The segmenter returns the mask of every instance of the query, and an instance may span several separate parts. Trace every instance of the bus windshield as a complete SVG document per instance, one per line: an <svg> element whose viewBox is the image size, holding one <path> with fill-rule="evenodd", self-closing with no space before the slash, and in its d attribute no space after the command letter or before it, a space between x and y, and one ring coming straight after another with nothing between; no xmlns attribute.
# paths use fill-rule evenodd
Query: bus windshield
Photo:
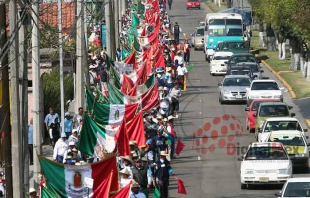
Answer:
<svg viewBox="0 0 310 198"><path fill-rule="evenodd" d="M208 32L209 36L243 36L243 31L242 20L240 19L212 19L210 20L209 21L209 28Z"/></svg>

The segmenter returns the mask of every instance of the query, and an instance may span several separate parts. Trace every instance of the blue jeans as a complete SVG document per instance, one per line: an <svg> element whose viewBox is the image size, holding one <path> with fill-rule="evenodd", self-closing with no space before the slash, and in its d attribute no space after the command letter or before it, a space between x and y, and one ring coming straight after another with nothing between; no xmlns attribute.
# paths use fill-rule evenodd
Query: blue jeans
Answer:
<svg viewBox="0 0 310 198"><path fill-rule="evenodd" d="M57 155L56 160L58 163L63 163L63 160L64 156Z"/></svg>
<svg viewBox="0 0 310 198"><path fill-rule="evenodd" d="M169 116L169 108L162 108L162 110L163 110L165 114L164 113L165 117L167 117Z"/></svg>

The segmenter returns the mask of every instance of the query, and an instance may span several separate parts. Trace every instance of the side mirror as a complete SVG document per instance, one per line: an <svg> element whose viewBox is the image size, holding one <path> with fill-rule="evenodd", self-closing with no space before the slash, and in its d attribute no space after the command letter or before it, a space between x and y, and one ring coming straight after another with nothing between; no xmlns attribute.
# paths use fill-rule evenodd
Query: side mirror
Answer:
<svg viewBox="0 0 310 198"><path fill-rule="evenodd" d="M226 64L228 64L228 61L223 62Z"/></svg>
<svg viewBox="0 0 310 198"><path fill-rule="evenodd" d="M246 106L245 111L250 111L250 109L251 108L247 107Z"/></svg>
<svg viewBox="0 0 310 198"><path fill-rule="evenodd" d="M282 191L278 191L280 192L275 193L276 198L277 197L281 197L282 195Z"/></svg>
<svg viewBox="0 0 310 198"><path fill-rule="evenodd" d="M190 36L193 36L193 34L190 34Z"/></svg>
<svg viewBox="0 0 310 198"><path fill-rule="evenodd" d="M264 70L260 70L260 73L264 73Z"/></svg>
<svg viewBox="0 0 310 198"><path fill-rule="evenodd" d="M308 132L308 129L304 129L303 132Z"/></svg>
<svg viewBox="0 0 310 198"><path fill-rule="evenodd" d="M246 91L250 91L250 88L248 87L247 86Z"/></svg>
<svg viewBox="0 0 310 198"><path fill-rule="evenodd" d="M291 113L291 117L293 117L297 115L295 113Z"/></svg>
<svg viewBox="0 0 310 198"><path fill-rule="evenodd" d="M257 75L253 75L253 78L257 78L258 76Z"/></svg>
<svg viewBox="0 0 310 198"><path fill-rule="evenodd" d="M289 111L290 110L293 109L293 106L288 106Z"/></svg>
<svg viewBox="0 0 310 198"><path fill-rule="evenodd" d="M238 161L243 161L244 159L244 157L243 156L239 156L238 159Z"/></svg>
<svg viewBox="0 0 310 198"><path fill-rule="evenodd" d="M250 47L249 50L254 50L254 48L252 47Z"/></svg>
<svg viewBox="0 0 310 198"><path fill-rule="evenodd" d="M252 116L256 118L257 117L257 113L256 113Z"/></svg>
<svg viewBox="0 0 310 198"><path fill-rule="evenodd" d="M204 41L204 38L202 38L202 41Z"/></svg>
<svg viewBox="0 0 310 198"><path fill-rule="evenodd" d="M263 129L261 127L259 130L259 133L262 133Z"/></svg>
<svg viewBox="0 0 310 198"><path fill-rule="evenodd" d="M278 89L283 90L284 90L284 87L281 87Z"/></svg>
<svg viewBox="0 0 310 198"><path fill-rule="evenodd" d="M218 86L222 86L222 83L218 83Z"/></svg>

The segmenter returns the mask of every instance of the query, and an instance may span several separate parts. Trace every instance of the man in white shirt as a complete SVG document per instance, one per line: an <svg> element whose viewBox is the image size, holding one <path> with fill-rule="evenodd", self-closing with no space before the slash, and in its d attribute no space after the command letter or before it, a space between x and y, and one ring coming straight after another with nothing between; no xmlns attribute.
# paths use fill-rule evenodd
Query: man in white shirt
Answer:
<svg viewBox="0 0 310 198"><path fill-rule="evenodd" d="M166 67L166 71L165 78L166 84L170 85L169 86L169 88L172 88L173 87L172 76L172 68L170 67Z"/></svg>
<svg viewBox="0 0 310 198"><path fill-rule="evenodd" d="M77 152L75 143L76 142L73 141L69 142L69 147L65 152L63 156L64 156L63 161L64 164L66 162L67 154L71 152L74 152L76 150L77 156L75 156L79 159L81 159L81 155L80 151L78 151Z"/></svg>
<svg viewBox="0 0 310 198"><path fill-rule="evenodd" d="M184 62L184 59L182 55L182 51L179 50L177 53L177 54L174 58L173 62L175 65L175 61L178 60L179 65L180 64Z"/></svg>
<svg viewBox="0 0 310 198"><path fill-rule="evenodd" d="M188 71L187 71L186 67L184 67L183 61L182 64L181 62L177 69L177 80L180 85L180 87L183 91L184 89L184 76L186 76Z"/></svg>
<svg viewBox="0 0 310 198"><path fill-rule="evenodd" d="M121 169L123 170L119 171L121 175L120 182L120 187L123 188L128 185L131 181L132 179L129 178L131 174L127 169Z"/></svg>
<svg viewBox="0 0 310 198"><path fill-rule="evenodd" d="M66 139L66 135L65 133L61 133L61 138L56 142L53 153L53 157L54 161L57 161L59 163L63 163L63 161L64 155L66 151L68 148L68 143Z"/></svg>
<svg viewBox="0 0 310 198"><path fill-rule="evenodd" d="M140 191L140 185L136 183L132 184L130 196L130 198L146 198L145 194L141 192Z"/></svg>

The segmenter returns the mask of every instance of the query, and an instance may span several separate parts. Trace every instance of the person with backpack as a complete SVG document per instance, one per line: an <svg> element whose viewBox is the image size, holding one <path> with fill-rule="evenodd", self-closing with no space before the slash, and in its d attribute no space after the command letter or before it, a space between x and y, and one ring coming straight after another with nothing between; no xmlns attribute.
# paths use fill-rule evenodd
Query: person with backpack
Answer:
<svg viewBox="0 0 310 198"><path fill-rule="evenodd" d="M176 43L178 44L179 42L179 35L181 31L182 33L182 31L178 23L179 22L175 22L175 24L173 28L174 38Z"/></svg>

